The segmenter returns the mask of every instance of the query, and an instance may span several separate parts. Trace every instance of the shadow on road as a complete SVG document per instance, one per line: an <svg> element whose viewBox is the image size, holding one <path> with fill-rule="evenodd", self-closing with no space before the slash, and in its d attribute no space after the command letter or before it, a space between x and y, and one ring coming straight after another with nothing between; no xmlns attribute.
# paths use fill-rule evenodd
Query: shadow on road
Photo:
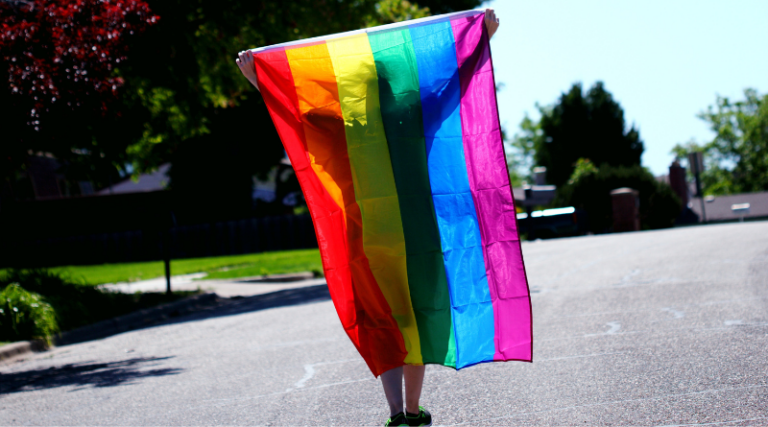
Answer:
<svg viewBox="0 0 768 427"><path fill-rule="evenodd" d="M190 321L195 321L210 318L228 316L274 308L320 302L330 300L330 295L326 284L284 290L247 297L238 297L230 299L224 299L221 304L161 323L163 324L180 323Z"/></svg>
<svg viewBox="0 0 768 427"><path fill-rule="evenodd" d="M109 387L129 384L143 378L178 374L183 370L176 368L164 368L150 369L155 362L172 358L163 356L162 358L136 358L107 363L86 363L9 373L0 373L0 395L12 393L39 390L67 386L76 386ZM268 309L331 300L326 284L283 290L257 296L226 299L220 299L212 306L200 307L194 312L176 317L159 319L148 319L140 326L129 328L135 330L159 326L240 314ZM116 332L104 329L103 333L90 334L89 338L80 340L75 339L67 344L108 336Z"/></svg>
<svg viewBox="0 0 768 427"><path fill-rule="evenodd" d="M38 390L67 386L75 386L110 387L129 384L134 381L142 378L172 375L180 373L182 369L172 368L144 369L155 362L169 359L172 357L163 357L159 358L136 358L107 363L94 363L72 364L44 369L32 370L10 373L0 373L0 395L5 394Z"/></svg>
<svg viewBox="0 0 768 427"><path fill-rule="evenodd" d="M273 308L331 300L326 284L312 286L289 289L247 297L223 298L214 296L199 298L183 307L146 313L139 312L113 319L65 333L65 337L57 337L56 346L68 345L102 338L130 331L159 326L233 315Z"/></svg>

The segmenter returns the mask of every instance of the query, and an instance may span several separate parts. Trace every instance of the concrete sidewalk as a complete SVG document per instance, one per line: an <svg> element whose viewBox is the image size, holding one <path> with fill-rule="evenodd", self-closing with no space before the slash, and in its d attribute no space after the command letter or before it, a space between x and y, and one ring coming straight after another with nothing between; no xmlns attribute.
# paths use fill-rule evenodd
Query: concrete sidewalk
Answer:
<svg viewBox="0 0 768 427"><path fill-rule="evenodd" d="M206 273L197 273L185 275L171 276L171 290L176 291L194 291L198 290L215 293L221 298L243 297L263 294L281 290L313 286L326 283L325 278L314 278L311 272L298 273L213 280L199 280L206 277ZM99 286L100 288L124 293L147 292L165 292L167 280L163 277L153 279L127 283L105 284Z"/></svg>

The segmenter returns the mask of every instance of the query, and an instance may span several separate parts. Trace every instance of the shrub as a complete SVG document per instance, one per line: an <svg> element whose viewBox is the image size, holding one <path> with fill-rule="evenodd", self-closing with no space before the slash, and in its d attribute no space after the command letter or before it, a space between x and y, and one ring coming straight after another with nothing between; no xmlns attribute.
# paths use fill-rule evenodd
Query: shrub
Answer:
<svg viewBox="0 0 768 427"><path fill-rule="evenodd" d="M15 282L6 286L0 293L0 341L15 341L37 339L45 341L49 346L51 342L51 336L59 330L54 309L38 294L27 291Z"/></svg>
<svg viewBox="0 0 768 427"><path fill-rule="evenodd" d="M20 283L23 288L43 296L54 308L62 330L70 330L100 320L105 317L99 312L111 310L110 304L98 289L94 287L78 283L48 270L40 269L33 269L29 270L9 270L2 281Z"/></svg>
<svg viewBox="0 0 768 427"><path fill-rule="evenodd" d="M638 190L640 202L639 210L642 229L655 229L671 227L680 213L680 201L669 185L658 181L650 172L640 166L618 167L603 164L598 168L588 167L587 160L580 159L579 175L574 177L567 185L559 188L555 203L561 206L572 206L587 211L590 232L601 233L610 231L612 226L612 203L610 191L618 188L627 187Z"/></svg>

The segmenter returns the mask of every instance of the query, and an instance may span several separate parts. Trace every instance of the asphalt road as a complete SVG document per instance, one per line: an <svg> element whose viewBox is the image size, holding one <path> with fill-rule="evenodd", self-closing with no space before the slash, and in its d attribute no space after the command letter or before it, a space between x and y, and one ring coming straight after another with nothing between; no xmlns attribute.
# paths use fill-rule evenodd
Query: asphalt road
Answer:
<svg viewBox="0 0 768 427"><path fill-rule="evenodd" d="M510 362L479 365L457 372L447 368L429 366L422 404L433 412L436 424L507 425L768 425L768 221L525 243L523 247L533 298L535 350L533 363ZM248 298L166 324L95 341L58 348L25 361L0 368L0 425L381 425L388 414L382 391L344 334L323 285Z"/></svg>

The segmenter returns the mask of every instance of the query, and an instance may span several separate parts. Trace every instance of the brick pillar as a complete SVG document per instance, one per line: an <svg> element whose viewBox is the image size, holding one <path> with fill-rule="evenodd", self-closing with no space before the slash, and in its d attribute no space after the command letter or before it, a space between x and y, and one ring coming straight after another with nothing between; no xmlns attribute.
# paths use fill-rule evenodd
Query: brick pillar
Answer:
<svg viewBox="0 0 768 427"><path fill-rule="evenodd" d="M630 188L619 188L610 192L612 199L613 221L613 228L614 232L640 231L639 206L639 192Z"/></svg>
<svg viewBox="0 0 768 427"><path fill-rule="evenodd" d="M686 177L686 169L680 166L679 162L676 159L669 167L669 182L671 187L681 200L681 210L686 208L689 202L688 195L688 189Z"/></svg>

